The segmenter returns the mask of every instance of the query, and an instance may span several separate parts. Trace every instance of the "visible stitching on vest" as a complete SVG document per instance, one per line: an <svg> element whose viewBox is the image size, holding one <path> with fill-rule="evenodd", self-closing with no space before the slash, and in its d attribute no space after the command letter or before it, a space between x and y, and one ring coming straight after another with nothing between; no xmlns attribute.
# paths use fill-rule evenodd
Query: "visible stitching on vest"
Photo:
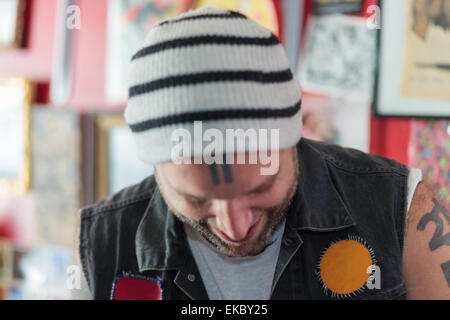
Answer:
<svg viewBox="0 0 450 320"><path fill-rule="evenodd" d="M308 143L306 144L316 152L325 160L327 160L338 168L344 170L348 170L352 172L363 173L395 173L401 175L407 175L407 171L401 168L397 168L392 165L389 168L380 166L378 165L370 167L358 167L350 166L346 163L342 161L337 159L333 156L329 154L325 153L314 145L314 143ZM404 166L400 162L399 165ZM323 144L322 142L318 144Z"/></svg>
<svg viewBox="0 0 450 320"><path fill-rule="evenodd" d="M359 288L351 292L347 293L338 293L329 288L323 278L321 273L322 267L322 260L325 254L331 247L340 242L344 240L352 240L357 242L363 245L369 252L372 266L377 265L377 259L373 247L366 242L362 237L356 234L348 234L343 237L339 237L327 245L319 254L319 258L314 271L316 278L320 283L323 291L325 295L333 298L340 299L345 299L355 297L360 294L367 290L367 281Z"/></svg>
<svg viewBox="0 0 450 320"><path fill-rule="evenodd" d="M121 201L103 205L98 207L94 206L83 209L82 214L82 219L88 219L99 214L109 211L122 208L135 203L150 199L153 195L153 193L146 192L137 196L132 199L128 199Z"/></svg>
<svg viewBox="0 0 450 320"><path fill-rule="evenodd" d="M337 161L333 158L329 156L325 155L323 155L325 160L339 169L351 173L357 173L362 175L367 174L369 175L374 174L394 174L402 176L406 176L406 173L401 172L401 169L397 169L393 168L389 169L380 167L372 167L374 168L366 167L368 168L351 167L346 165L342 162Z"/></svg>

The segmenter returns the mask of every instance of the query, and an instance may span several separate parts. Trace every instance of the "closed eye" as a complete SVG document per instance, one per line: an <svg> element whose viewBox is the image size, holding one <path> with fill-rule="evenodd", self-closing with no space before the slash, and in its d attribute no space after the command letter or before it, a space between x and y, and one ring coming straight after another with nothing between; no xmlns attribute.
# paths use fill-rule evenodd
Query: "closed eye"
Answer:
<svg viewBox="0 0 450 320"><path fill-rule="evenodd" d="M261 194L269 190L272 186L272 184L268 184L270 185L265 185L257 189L252 191L251 194Z"/></svg>
<svg viewBox="0 0 450 320"><path fill-rule="evenodd" d="M192 204L198 206L205 204L207 200L202 198L198 198L190 196L185 196L186 199Z"/></svg>
<svg viewBox="0 0 450 320"><path fill-rule="evenodd" d="M245 194L249 195L256 194L261 194L269 190L270 190L274 183L276 176L277 175L274 175L267 181L255 188L245 193Z"/></svg>

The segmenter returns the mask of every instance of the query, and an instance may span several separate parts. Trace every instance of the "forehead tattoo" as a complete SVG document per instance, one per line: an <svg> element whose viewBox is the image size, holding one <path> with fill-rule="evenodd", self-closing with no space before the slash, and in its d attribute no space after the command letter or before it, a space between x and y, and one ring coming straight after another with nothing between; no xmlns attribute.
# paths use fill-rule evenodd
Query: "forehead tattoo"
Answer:
<svg viewBox="0 0 450 320"><path fill-rule="evenodd" d="M225 181L225 183L231 183L233 182L232 171L231 173L231 168L226 162L226 156L227 155L223 154L223 170Z"/></svg>
<svg viewBox="0 0 450 320"><path fill-rule="evenodd" d="M232 183L233 181L232 172L231 167L227 164L226 163L226 156L224 153L223 158L223 171L225 182L226 183ZM216 185L220 184L220 180L216 163L214 161L212 164L208 166L209 168L211 178L214 185Z"/></svg>
<svg viewBox="0 0 450 320"><path fill-rule="evenodd" d="M215 162L210 165L208 165L210 173L211 178L214 185L216 185L220 184L220 181L217 169L217 166Z"/></svg>

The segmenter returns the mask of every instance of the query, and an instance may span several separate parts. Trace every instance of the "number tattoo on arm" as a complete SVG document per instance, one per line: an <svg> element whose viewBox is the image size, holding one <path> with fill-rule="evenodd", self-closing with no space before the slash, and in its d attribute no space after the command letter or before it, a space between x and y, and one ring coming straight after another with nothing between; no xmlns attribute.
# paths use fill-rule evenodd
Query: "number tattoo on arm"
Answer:
<svg viewBox="0 0 450 320"><path fill-rule="evenodd" d="M434 234L429 244L430 251L433 251L444 245L450 246L450 233L443 235L444 226L444 222L439 214L441 213L444 217L447 223L450 224L450 216L446 209L434 198L432 200L434 204L432 211L426 214L422 217L417 225L417 230L423 231L428 223L433 222L435 223L436 227Z"/></svg>
<svg viewBox="0 0 450 320"><path fill-rule="evenodd" d="M443 236L444 226L444 222L439 214L441 213L445 219L448 225L450 223L450 216L447 210L434 198L432 200L434 204L432 211L424 215L420 220L417 226L417 230L423 231L428 223L433 222L435 223L436 227L435 231L429 245L430 250L433 251L444 245L450 246L450 232L444 235ZM446 279L448 285L450 288L450 260L441 264L441 268Z"/></svg>

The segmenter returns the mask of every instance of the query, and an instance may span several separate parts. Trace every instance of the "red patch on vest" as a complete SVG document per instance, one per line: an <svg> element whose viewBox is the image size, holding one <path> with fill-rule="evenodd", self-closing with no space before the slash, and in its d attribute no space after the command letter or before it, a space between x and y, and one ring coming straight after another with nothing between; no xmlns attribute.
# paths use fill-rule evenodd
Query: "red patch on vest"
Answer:
<svg viewBox="0 0 450 320"><path fill-rule="evenodd" d="M112 291L111 300L162 300L162 296L161 281L155 280L141 276L133 275L118 275L114 281Z"/></svg>

